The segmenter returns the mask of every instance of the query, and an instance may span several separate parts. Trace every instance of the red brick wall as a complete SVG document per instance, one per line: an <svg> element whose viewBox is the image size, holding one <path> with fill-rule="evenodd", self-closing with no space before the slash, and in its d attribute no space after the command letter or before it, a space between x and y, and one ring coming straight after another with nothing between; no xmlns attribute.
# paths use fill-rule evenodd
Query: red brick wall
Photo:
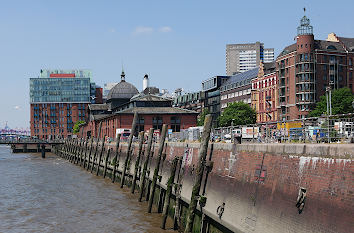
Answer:
<svg viewBox="0 0 354 233"><path fill-rule="evenodd" d="M102 120L98 120L93 123L93 121L89 122L88 124L84 126L84 135L87 136L87 132L90 131L92 136L96 137L96 131L98 131L98 127L100 122L102 122L102 126L100 138L104 136L114 138L116 133L116 129L119 128L130 129L131 127L134 115L132 114L127 114L123 115L117 115L106 118ZM181 120L180 129L186 129L190 127L193 127L197 125L197 118L196 114L188 114L174 115L158 115L162 116L163 124L167 124L169 129L171 128L171 116L179 116ZM153 128L153 123L152 118L157 115L141 115L144 119L144 131L148 131L151 128Z"/></svg>
<svg viewBox="0 0 354 233"><path fill-rule="evenodd" d="M351 158L353 150L351 144L342 155L338 155L340 150L336 145L330 145L328 149L326 145L316 145L310 151L308 144L306 149L297 145L289 145L283 148L281 144L258 145L254 144L248 146L249 150L245 150L245 145L236 145L215 143L212 159L214 166L212 172L209 177L206 189L207 204L204 210L209 216L216 216L214 220L218 221L223 225L236 232L265 232L272 233L295 232L310 232L351 233L354 226L353 218L354 214L354 164ZM182 192L183 197L189 200L195 173L193 173L198 161L199 144L192 143L188 145L189 150L188 157L184 159L187 167L184 173ZM166 151L166 159L161 167L163 167L163 185L168 178L170 161L176 156L183 156L187 143L168 143ZM300 187L307 188L307 197L304 210L300 215L295 205ZM216 215L216 209L223 201L225 205L225 211L221 220ZM156 144L154 156L150 170L153 171L158 148ZM138 147L135 145L132 159L132 163L134 163ZM319 150L324 157L316 157L312 152L319 154ZM329 151L337 151L335 156L330 156ZM126 152L126 144L123 144L123 153ZM295 148L291 153L287 149ZM272 147L277 150L268 149Z"/></svg>
<svg viewBox="0 0 354 233"><path fill-rule="evenodd" d="M51 137L63 137L65 138L72 135L72 131L67 128L68 124L73 126L78 120L87 120L87 115L86 110L89 103L80 104L76 103L72 103L68 111L68 105L71 103L46 103L48 104L31 104L30 109L31 112L30 119L31 136L36 136L41 139L48 139ZM68 112L71 114L72 123L68 123ZM51 124L51 119L55 119L56 123ZM35 119L34 112L38 113L38 117ZM56 107L51 110L51 105ZM79 110L79 104L81 107ZM84 109L81 108L84 106ZM47 120L47 123L44 121ZM34 109L37 108L37 110ZM47 115L47 117L44 116Z"/></svg>
<svg viewBox="0 0 354 233"><path fill-rule="evenodd" d="M236 225L242 232L254 228L254 232L352 232L354 225L353 219L354 213L354 164L352 159L327 158L311 157L311 155L297 156L283 153L279 154L270 153L239 151L234 146L232 149L214 148L213 158L214 166L207 188L207 197L211 197L212 193L220 198L213 200L215 203L226 202L225 213L231 217L222 219ZM307 190L307 198L304 210L300 215L295 206L299 188L304 186ZM175 155L183 155L184 147L168 146L167 151L167 159L171 160ZM193 158L187 171L191 170L192 165L196 165L198 154L198 148L193 148L191 154ZM256 226L248 226L244 220L255 217ZM262 172L260 178L257 172L261 167L263 159ZM215 204L209 202L209 207L213 210Z"/></svg>

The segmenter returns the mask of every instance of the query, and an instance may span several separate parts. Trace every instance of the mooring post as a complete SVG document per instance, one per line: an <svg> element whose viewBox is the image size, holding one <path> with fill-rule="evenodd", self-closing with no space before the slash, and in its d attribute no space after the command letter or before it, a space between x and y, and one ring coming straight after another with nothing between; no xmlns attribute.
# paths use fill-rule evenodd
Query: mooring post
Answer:
<svg viewBox="0 0 354 233"><path fill-rule="evenodd" d="M119 168L119 157L118 159L119 150L120 140L121 134L117 134L116 144L115 151L115 156L113 162L113 166L112 175L111 180L112 178L112 183L116 182L115 181L116 171L117 168Z"/></svg>
<svg viewBox="0 0 354 233"><path fill-rule="evenodd" d="M101 130L102 122L100 122L99 127L99 131L97 135L97 136L96 140L97 138L95 152L92 159L91 172L92 174L94 165L98 150L99 142L99 135L101 134Z"/></svg>
<svg viewBox="0 0 354 233"><path fill-rule="evenodd" d="M83 152L84 154L84 147L85 149L84 145L85 143L83 138L79 139L81 140L80 151L77 164L81 166L82 162Z"/></svg>
<svg viewBox="0 0 354 233"><path fill-rule="evenodd" d="M206 173L203 186L202 195L202 200L204 200L204 202L199 201L200 206L202 214L201 227L201 233L207 233L208 231L208 226L209 226L207 218L204 212L203 213L203 209L205 206L206 198L205 196L209 173L210 173L213 167L213 162L211 161L214 147L214 145L213 140L212 143L210 145L210 149L209 156L208 160L205 165L206 171Z"/></svg>
<svg viewBox="0 0 354 233"><path fill-rule="evenodd" d="M46 145L42 144L41 149L41 154L42 158L45 158L45 146Z"/></svg>
<svg viewBox="0 0 354 233"><path fill-rule="evenodd" d="M91 137L91 142L89 152L87 159L86 165L84 163L84 169L85 167L86 166L86 170L89 170L90 160L93 147L93 143L94 137Z"/></svg>
<svg viewBox="0 0 354 233"><path fill-rule="evenodd" d="M150 128L148 138L148 144L145 150L145 161L143 167L143 169L140 176L140 187L139 202L141 202L144 193L145 179L147 170L148 162L149 164L149 159L151 151L153 136L153 128Z"/></svg>
<svg viewBox="0 0 354 233"><path fill-rule="evenodd" d="M213 117L209 114L205 117L204 126L198 158L199 158L196 170L196 175L192 191L191 199L188 211L187 212L187 218L186 222L185 233L189 233L192 232L193 224L195 215L195 211L197 206L201 184L203 176L204 166L207 154L208 145L210 137L212 118Z"/></svg>
<svg viewBox="0 0 354 233"><path fill-rule="evenodd" d="M170 176L167 182L167 185L165 197L163 209L162 213L163 217L161 227L163 229L167 228L166 227L166 222L167 220L169 207L171 194L172 193L172 189L174 182L177 165L179 159L177 156L173 159L172 163Z"/></svg>
<svg viewBox="0 0 354 233"><path fill-rule="evenodd" d="M175 187L175 194L176 198L175 205L175 209L173 222L173 230L178 230L180 221L180 201L181 191L182 187L181 182L184 170L184 169L182 166L183 160L183 156L178 160L178 164L177 181ZM181 174L182 171L182 176ZM188 144L187 145L188 147Z"/></svg>
<svg viewBox="0 0 354 233"><path fill-rule="evenodd" d="M106 177L107 167L108 160L110 155L111 149L110 147L107 152L107 154L105 158L104 166L103 177L104 179Z"/></svg>
<svg viewBox="0 0 354 233"><path fill-rule="evenodd" d="M105 137L107 136L104 136L102 144L102 146L100 154L98 158L97 165L96 173L97 177L99 175L99 171L102 157L103 153L105 150Z"/></svg>
<svg viewBox="0 0 354 233"><path fill-rule="evenodd" d="M131 128L131 132L129 136L128 145L127 153L123 169L122 174L121 182L121 186L119 187L123 188L126 174L126 171L128 164L130 158L131 152L132 141L136 130L137 120L138 122L138 116L137 112L135 112Z"/></svg>
<svg viewBox="0 0 354 233"><path fill-rule="evenodd" d="M156 165L154 172L152 183L151 191L150 196L148 207L148 213L151 213L152 207L153 202L155 193L156 184L158 177L159 170L160 166L163 149L165 144L165 140L167 132L167 125L165 124L163 124L160 140L158 152L158 155Z"/></svg>
<svg viewBox="0 0 354 233"><path fill-rule="evenodd" d="M84 141L84 146L85 144L83 151L81 160L80 165L80 166L84 167L84 165L86 161L87 149L88 149L87 147L88 141L86 138Z"/></svg>
<svg viewBox="0 0 354 233"><path fill-rule="evenodd" d="M133 178L132 182L131 193L134 193L136 185L136 181L138 176L138 172L139 168L140 160L142 152L143 145L144 139L144 133L143 131L139 133L139 145L137 158L135 162L135 166Z"/></svg>

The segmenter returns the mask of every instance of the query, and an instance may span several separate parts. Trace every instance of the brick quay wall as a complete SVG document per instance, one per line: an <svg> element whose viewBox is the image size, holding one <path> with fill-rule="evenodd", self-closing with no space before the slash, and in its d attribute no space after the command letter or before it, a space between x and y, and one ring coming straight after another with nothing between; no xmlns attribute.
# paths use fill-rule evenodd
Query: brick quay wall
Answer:
<svg viewBox="0 0 354 233"><path fill-rule="evenodd" d="M354 145L346 144L252 144L233 144L215 143L212 158L214 165L213 169L209 176L206 188L207 203L202 211L215 221L235 232L267 232L271 233L280 232L351 232L354 228L354 166L353 162L354 150ZM193 184L194 172L198 158L199 143L167 143L166 154L166 159L163 163L161 187L165 187L170 171L170 163L174 156L184 156L186 167L183 178L182 193L182 199L189 204ZM300 215L296 206L300 187L307 189L304 209ZM220 218L217 212L218 207L225 203L224 212ZM151 172L155 163L154 158L151 163ZM127 144L123 144L122 149L124 154ZM131 167L133 169L135 156L133 156ZM158 146L154 147L156 156ZM138 150L136 145L133 150ZM152 172L149 179L152 179Z"/></svg>

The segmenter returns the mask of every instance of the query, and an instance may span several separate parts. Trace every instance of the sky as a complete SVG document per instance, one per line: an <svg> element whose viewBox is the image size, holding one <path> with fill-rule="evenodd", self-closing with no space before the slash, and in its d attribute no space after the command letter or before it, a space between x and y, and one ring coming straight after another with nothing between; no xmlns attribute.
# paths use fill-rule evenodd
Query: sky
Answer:
<svg viewBox="0 0 354 233"><path fill-rule="evenodd" d="M263 42L266 48L274 48L276 57L285 46L293 43L299 21L304 14L303 10L306 6L306 14L310 19L314 29L315 39L326 39L328 34L333 32L342 37L354 37L354 1L348 0L329 1L325 0L299 0L295 1L281 0L274 1L198 0L191 1L185 0L172 1L164 0L137 1L103 0L59 0L55 1L23 0L0 0L0 128L4 127L7 121L10 127L29 127L29 78L38 77L40 69L91 69L93 76L93 81L103 87L104 83L120 81L120 75L123 65L127 80L141 90L144 73L149 73L150 85L171 91L181 87L185 91L200 91L202 81L216 75L226 75L225 54L226 44Z"/></svg>

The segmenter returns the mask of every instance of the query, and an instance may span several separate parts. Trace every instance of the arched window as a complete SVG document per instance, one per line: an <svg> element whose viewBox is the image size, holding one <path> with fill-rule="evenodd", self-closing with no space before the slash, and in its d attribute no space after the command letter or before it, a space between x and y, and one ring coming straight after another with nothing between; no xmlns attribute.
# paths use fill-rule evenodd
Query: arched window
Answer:
<svg viewBox="0 0 354 233"><path fill-rule="evenodd" d="M328 48L326 49L331 50L336 50L336 47L332 45L330 45L326 47Z"/></svg>

